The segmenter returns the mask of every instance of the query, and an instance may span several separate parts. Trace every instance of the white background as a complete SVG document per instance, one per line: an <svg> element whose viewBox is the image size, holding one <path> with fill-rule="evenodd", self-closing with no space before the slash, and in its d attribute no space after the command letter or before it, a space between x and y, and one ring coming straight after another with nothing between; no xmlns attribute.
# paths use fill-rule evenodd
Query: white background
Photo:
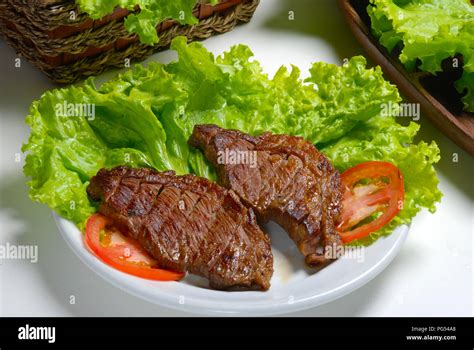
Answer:
<svg viewBox="0 0 474 350"><path fill-rule="evenodd" d="M0 261L0 316L177 316L188 315L153 305L132 296L110 285L85 267L69 249L56 228L48 207L29 201L22 169L23 160L19 163L14 161L29 133L24 121L29 105L45 91L54 87L41 73L24 61L20 69L14 67L15 52L0 40L0 114L1 118L0 209L0 244L39 245L39 261L35 264L25 261ZM473 233L474 163L472 158L446 138L422 117L420 139L427 141L435 140L441 148L442 159L437 168L444 197L435 214L421 212L413 222L409 236L401 252L384 272L363 287L347 296L323 306L291 315L296 316L473 316ZM204 45L219 54L233 44L244 43L249 45L268 73L273 74L281 64L297 64L304 72L312 62L320 60L340 64L344 58L363 53L344 22L334 0L263 0L251 24L236 28L233 32L204 41ZM168 61L175 56L170 51L153 56L150 60ZM288 20L288 11L295 11L295 21ZM69 304L71 295L75 297L75 304ZM457 163L452 160L456 153L459 159ZM109 72L101 80L114 74Z"/></svg>

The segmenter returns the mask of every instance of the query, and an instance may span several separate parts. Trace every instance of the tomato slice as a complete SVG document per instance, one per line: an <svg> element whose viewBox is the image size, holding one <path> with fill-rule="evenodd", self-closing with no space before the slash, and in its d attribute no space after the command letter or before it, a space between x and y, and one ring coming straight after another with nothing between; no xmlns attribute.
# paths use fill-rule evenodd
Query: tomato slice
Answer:
<svg viewBox="0 0 474 350"><path fill-rule="evenodd" d="M157 262L152 258L148 254L135 240L125 236L117 230L108 226L109 220L104 216L100 214L94 214L88 220L86 224L85 241L88 248L105 263L114 268L123 272L139 277L152 280L163 281L173 281L181 279L184 275L183 273L175 272L157 268Z"/></svg>
<svg viewBox="0 0 474 350"><path fill-rule="evenodd" d="M337 228L344 243L348 243L354 240L366 237L371 233L376 231L391 221L392 218L396 216L403 206L404 196L404 182L402 173L393 163L373 161L360 164L345 171L341 176L341 180L344 192L342 204L343 206L340 223ZM369 220L374 217L372 221Z"/></svg>

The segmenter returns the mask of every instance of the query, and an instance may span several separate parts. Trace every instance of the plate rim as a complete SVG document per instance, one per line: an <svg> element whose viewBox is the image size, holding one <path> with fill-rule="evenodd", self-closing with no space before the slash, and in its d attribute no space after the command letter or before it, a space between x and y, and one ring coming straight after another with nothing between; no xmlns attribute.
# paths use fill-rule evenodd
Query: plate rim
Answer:
<svg viewBox="0 0 474 350"><path fill-rule="evenodd" d="M186 304L179 303L179 295L174 298L165 293L160 294L160 299L126 286L123 282L119 280L118 276L124 277L122 273L102 263L98 264L97 258L91 254L81 254L65 226L67 224L75 224L53 212L53 217L61 236L70 248L83 264L110 284L129 294L153 304L177 311L211 316L270 316L279 315L306 310L332 302L351 293L365 285L381 273L394 259L400 251L408 235L411 225L403 225L396 227L401 231L398 238L383 257L368 270L335 289L322 296L316 295L295 300L291 303L275 301L269 304L246 306L242 304L234 305L225 305L225 309L210 300L204 302L200 299L186 297ZM136 277L126 276L132 278Z"/></svg>

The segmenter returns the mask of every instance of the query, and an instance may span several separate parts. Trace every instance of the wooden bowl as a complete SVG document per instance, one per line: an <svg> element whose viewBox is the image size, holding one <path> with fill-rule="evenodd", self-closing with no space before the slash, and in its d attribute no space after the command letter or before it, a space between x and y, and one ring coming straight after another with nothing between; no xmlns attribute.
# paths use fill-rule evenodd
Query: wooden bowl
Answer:
<svg viewBox="0 0 474 350"><path fill-rule="evenodd" d="M367 52L368 56L381 67L387 77L398 86L402 94L413 103L419 103L422 111L433 123L439 129L454 142L474 156L474 114L463 111L463 105L461 101L461 96L455 89L453 84L456 79L452 77L460 72L448 71L435 75L420 71L408 72L401 63L396 52L390 54L372 34L370 19L367 13L368 0L337 0L354 35Z"/></svg>

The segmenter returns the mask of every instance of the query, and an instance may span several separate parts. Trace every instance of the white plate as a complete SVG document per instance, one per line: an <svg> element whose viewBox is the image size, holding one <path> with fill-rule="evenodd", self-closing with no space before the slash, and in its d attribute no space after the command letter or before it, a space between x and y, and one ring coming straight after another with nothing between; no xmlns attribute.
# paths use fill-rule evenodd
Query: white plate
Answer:
<svg viewBox="0 0 474 350"><path fill-rule="evenodd" d="M345 256L317 272L312 271L304 266L303 258L286 234L278 225L271 223L264 228L271 236L274 259L274 272L269 292L227 292L208 289L206 280L190 275L180 282L154 282L128 275L113 269L103 263L85 248L81 233L74 224L56 215L55 220L64 239L79 258L93 271L114 285L127 292L156 304L183 311L209 315L272 315L293 312L324 304L346 295L367 283L381 272L396 256L407 236L409 230L409 226L399 226L391 236L380 239L372 245L360 251L346 252Z"/></svg>

